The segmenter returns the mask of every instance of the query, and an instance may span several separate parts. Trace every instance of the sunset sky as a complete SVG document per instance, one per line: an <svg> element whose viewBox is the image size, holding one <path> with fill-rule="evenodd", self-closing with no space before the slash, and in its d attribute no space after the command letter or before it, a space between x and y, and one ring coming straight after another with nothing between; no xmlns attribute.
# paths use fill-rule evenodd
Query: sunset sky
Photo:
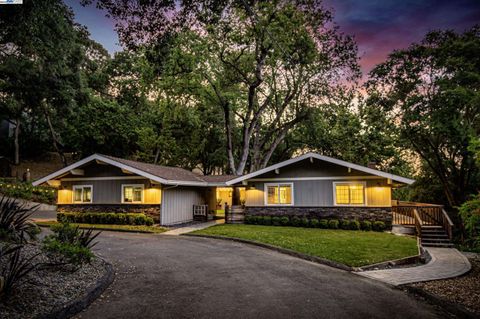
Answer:
<svg viewBox="0 0 480 319"><path fill-rule="evenodd" d="M325 0L325 6L333 11L335 20L343 32L354 35L359 47L360 61L363 72L368 72L376 64L383 61L391 50L404 48L413 42L420 41L428 30L437 29L451 29L462 31L476 24L480 24L480 0L338 0ZM118 42L118 37L114 29L114 23L105 17L104 13L92 6L85 8L79 5L78 0L66 0L67 4L72 7L76 15L77 22L87 26L93 38L102 44L111 53L122 49Z"/></svg>

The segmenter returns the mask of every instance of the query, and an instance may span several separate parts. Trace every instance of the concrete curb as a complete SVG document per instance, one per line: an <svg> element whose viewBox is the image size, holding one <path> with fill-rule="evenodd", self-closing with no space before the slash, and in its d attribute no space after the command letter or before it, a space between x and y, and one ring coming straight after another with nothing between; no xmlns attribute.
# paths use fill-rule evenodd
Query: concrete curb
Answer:
<svg viewBox="0 0 480 319"><path fill-rule="evenodd" d="M357 269L358 271L362 271L375 270L376 268L380 269L384 268L388 266L396 266L414 264L418 262L425 264L427 260L431 260L431 257L427 250L423 249L419 243L418 237L417 239L418 254L416 255L388 261L359 267Z"/></svg>
<svg viewBox="0 0 480 319"><path fill-rule="evenodd" d="M98 279L95 285L87 290L84 295L80 296L80 297L65 304L55 308L51 313L39 316L37 319L64 319L69 318L83 310L89 306L94 300L98 298L113 281L115 276L112 265L106 261L102 259L105 263L106 274L102 278Z"/></svg>
<svg viewBox="0 0 480 319"><path fill-rule="evenodd" d="M357 271L357 268L352 267L323 258L304 254L288 249L278 247L263 243L242 239L230 237L211 235L191 234L187 233L180 236L200 237L205 238L209 238L225 240L238 242L257 246L268 249L285 254L302 259L320 264L326 265L335 268L347 271Z"/></svg>
<svg viewBox="0 0 480 319"><path fill-rule="evenodd" d="M395 288L406 290L409 293L420 296L424 298L429 302L436 305L457 316L460 318L476 319L480 318L480 314L472 312L463 306L454 303L441 297L435 295L420 288L411 286L407 284L406 285L402 285Z"/></svg>

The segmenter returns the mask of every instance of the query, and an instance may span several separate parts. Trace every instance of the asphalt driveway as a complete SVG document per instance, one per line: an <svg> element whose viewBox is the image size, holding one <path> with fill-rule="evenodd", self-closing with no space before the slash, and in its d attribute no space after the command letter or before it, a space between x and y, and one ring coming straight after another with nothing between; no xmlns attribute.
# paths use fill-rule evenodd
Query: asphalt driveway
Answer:
<svg viewBox="0 0 480 319"><path fill-rule="evenodd" d="M375 281L325 266L312 263L258 247L227 241L193 237L105 232L100 236L96 251L114 264L117 275L115 281L102 296L76 318L437 318L446 316L440 310L414 299L403 292Z"/></svg>

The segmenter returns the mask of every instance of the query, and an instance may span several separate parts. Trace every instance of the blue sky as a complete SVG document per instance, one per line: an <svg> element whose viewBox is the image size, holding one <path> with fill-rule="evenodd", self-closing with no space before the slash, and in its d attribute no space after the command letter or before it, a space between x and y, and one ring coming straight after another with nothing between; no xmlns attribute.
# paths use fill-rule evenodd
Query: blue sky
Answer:
<svg viewBox="0 0 480 319"><path fill-rule="evenodd" d="M420 41L427 32L433 29L451 29L462 31L476 24L480 24L480 0L377 0L324 0L325 6L333 11L335 21L340 27L343 32L354 35L359 46L359 51L361 58L360 62L364 72L368 72L376 64L383 61L391 50L405 48L412 42ZM86 26L90 32L93 39L100 43L111 53L121 50L117 34L114 29L114 22L105 16L105 13L97 9L93 5L85 8L80 5L78 0L65 0L66 4L73 8L76 16L76 21Z"/></svg>

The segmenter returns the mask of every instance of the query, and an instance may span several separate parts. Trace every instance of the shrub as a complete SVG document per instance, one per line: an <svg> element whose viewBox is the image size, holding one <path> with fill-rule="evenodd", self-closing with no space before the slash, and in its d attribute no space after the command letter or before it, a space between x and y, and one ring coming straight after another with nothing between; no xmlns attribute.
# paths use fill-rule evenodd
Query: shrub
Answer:
<svg viewBox="0 0 480 319"><path fill-rule="evenodd" d="M0 273L0 300L4 297L8 297L14 288L22 283L28 274L37 268L40 264L34 263L34 259L38 256L38 254L28 257L21 255L22 245L12 246L4 245L0 245L0 263L2 266Z"/></svg>
<svg viewBox="0 0 480 319"><path fill-rule="evenodd" d="M35 206L33 209L27 208L25 204L19 204L14 200L3 196L0 200L0 239L11 240L16 242L23 243L27 241L27 239L34 239L39 232L39 228L29 221L29 218L37 208Z"/></svg>
<svg viewBox="0 0 480 319"><path fill-rule="evenodd" d="M19 198L31 201L43 203L54 204L55 202L55 190L49 187L38 186L34 186L29 183L12 183L0 180L0 193L1 193L8 197L15 198Z"/></svg>
<svg viewBox="0 0 480 319"><path fill-rule="evenodd" d="M346 230L350 229L350 221L346 220L340 220L339 225L340 228L344 230Z"/></svg>
<svg viewBox="0 0 480 319"><path fill-rule="evenodd" d="M330 220L328 220L328 228L333 229L338 229L339 227L339 221L334 219Z"/></svg>
<svg viewBox="0 0 480 319"><path fill-rule="evenodd" d="M74 227L68 223L64 222L60 224L51 226L53 234L48 236L44 239L42 248L50 257L59 261L69 263L74 265L78 265L89 262L93 256L91 250L96 244L95 239L101 232L93 233L93 229L83 230L79 230L78 226Z"/></svg>
<svg viewBox="0 0 480 319"><path fill-rule="evenodd" d="M88 213L60 212L56 214L58 222L79 223L100 224L137 225L146 225L148 226L153 225L153 220L152 218L141 213Z"/></svg>
<svg viewBox="0 0 480 319"><path fill-rule="evenodd" d="M349 229L352 230L360 230L360 222L357 220L352 220L351 222L350 220Z"/></svg>
<svg viewBox="0 0 480 319"><path fill-rule="evenodd" d="M365 220L361 222L361 229L365 231L371 231L372 229L372 223L369 221L367 220Z"/></svg>
<svg viewBox="0 0 480 319"><path fill-rule="evenodd" d="M280 218L280 223L282 226L286 226L290 225L290 221L288 217L286 216L284 216Z"/></svg>
<svg viewBox="0 0 480 319"><path fill-rule="evenodd" d="M277 216L273 216L275 217L272 217L272 225L276 226L280 226L281 224L281 218Z"/></svg>
<svg viewBox="0 0 480 319"><path fill-rule="evenodd" d="M52 237L46 237L43 243L43 248L46 253L50 255L50 257L59 261L69 263L75 265L79 265L90 262L94 255L89 248L78 245L60 241Z"/></svg>
<svg viewBox="0 0 480 319"><path fill-rule="evenodd" d="M263 225L267 225L267 226L272 224L272 218L269 216L264 216L263 219Z"/></svg>
<svg viewBox="0 0 480 319"><path fill-rule="evenodd" d="M374 221L372 225L372 229L375 231L381 232L385 230L386 226L384 222L382 221Z"/></svg>
<svg viewBox="0 0 480 319"><path fill-rule="evenodd" d="M291 219L291 225L297 227L301 226L301 219L299 217L295 216Z"/></svg>
<svg viewBox="0 0 480 319"><path fill-rule="evenodd" d="M319 226L319 220L315 218L314 218L310 220L310 226L314 228L318 228Z"/></svg>
<svg viewBox="0 0 480 319"><path fill-rule="evenodd" d="M244 219L244 223L247 224L253 224L253 216L249 215L246 215Z"/></svg>
<svg viewBox="0 0 480 319"><path fill-rule="evenodd" d="M460 206L459 211L460 216L465 229L465 235L464 244L469 248L475 251L480 251L480 194L471 200L467 201Z"/></svg>
<svg viewBox="0 0 480 319"><path fill-rule="evenodd" d="M324 219L321 219L319 222L319 227L324 229L328 228L328 220Z"/></svg>
<svg viewBox="0 0 480 319"><path fill-rule="evenodd" d="M305 217L301 219L300 223L302 227L309 227L310 223L309 219Z"/></svg>

